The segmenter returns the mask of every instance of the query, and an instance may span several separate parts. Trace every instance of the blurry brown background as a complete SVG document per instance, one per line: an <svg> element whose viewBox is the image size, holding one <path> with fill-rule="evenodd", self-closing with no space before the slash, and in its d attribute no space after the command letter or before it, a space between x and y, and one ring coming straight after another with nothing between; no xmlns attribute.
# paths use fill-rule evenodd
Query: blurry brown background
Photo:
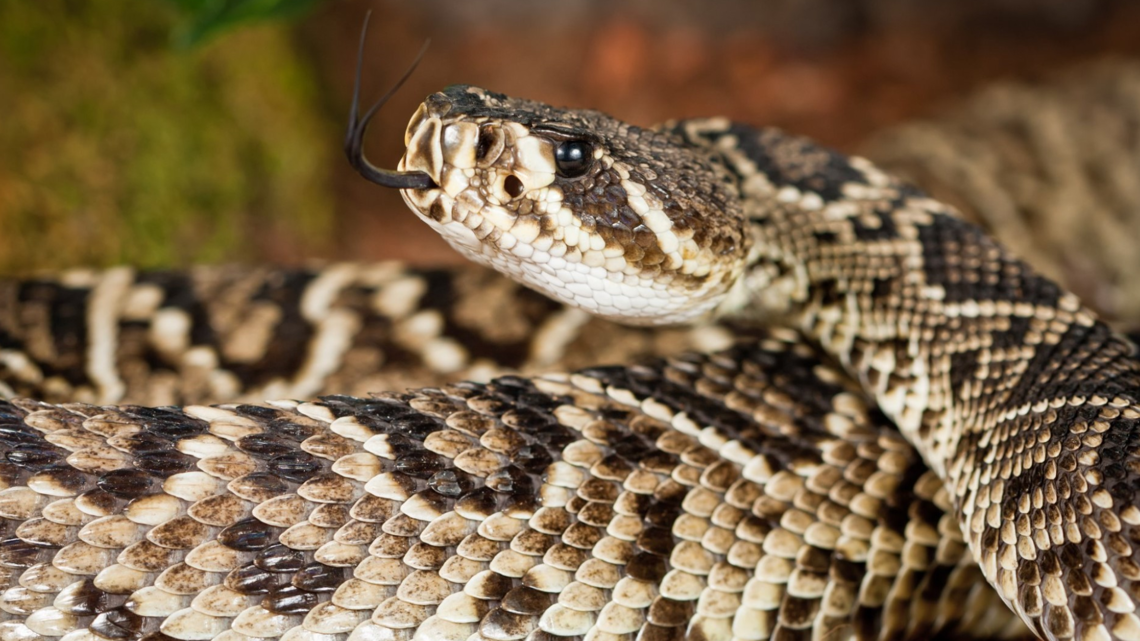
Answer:
<svg viewBox="0 0 1140 641"><path fill-rule="evenodd" d="M1130 2L1054 0L768 0L703 3L670 0L533 2L525 0L325 1L289 21L249 21L188 49L171 43L185 17L176 2L0 1L0 271L17 274L67 266L127 263L150 267L204 262L299 263L316 259L404 259L425 265L457 261L456 257L406 210L396 194L373 186L352 173L340 151L352 80L356 42L365 11L374 11L366 56L364 96L375 97L399 76L426 37L433 43L418 71L377 119L370 136L369 153L375 163L393 167L399 156L404 125L422 96L449 84L467 83L563 105L598 108L641 125L678 117L722 114L753 123L778 125L850 151L871 134L900 121L938 114L975 89L1001 79L1040 79L1081 61L1140 54L1140 6Z"/></svg>

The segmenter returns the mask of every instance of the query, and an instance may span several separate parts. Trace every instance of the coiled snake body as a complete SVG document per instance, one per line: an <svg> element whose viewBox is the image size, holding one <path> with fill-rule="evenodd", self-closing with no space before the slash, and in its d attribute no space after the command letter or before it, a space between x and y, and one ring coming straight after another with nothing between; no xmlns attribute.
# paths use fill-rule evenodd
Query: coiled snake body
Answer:
<svg viewBox="0 0 1140 641"><path fill-rule="evenodd" d="M595 112L562 110L461 85L429 97L410 122L400 173L375 169L356 156L367 176L402 191L412 208L462 252L559 299L612 318L645 324L678 322L709 314L734 315L793 327L715 355L375 396L177 409L13 401L0 406L1 568L9 587L0 596L0 640L203 639L550 641L561 637L616 641L902 638L947 634L989 637L1033 633L1052 639L1139 639L1137 540L1137 367L1133 349L1052 282L1037 275L951 211L870 166L783 134L710 118L642 130Z"/></svg>

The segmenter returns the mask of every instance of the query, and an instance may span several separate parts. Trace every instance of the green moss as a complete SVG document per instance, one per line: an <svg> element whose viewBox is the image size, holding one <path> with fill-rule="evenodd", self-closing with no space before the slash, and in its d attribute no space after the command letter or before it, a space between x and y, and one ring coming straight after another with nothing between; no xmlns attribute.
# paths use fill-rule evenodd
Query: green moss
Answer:
<svg viewBox="0 0 1140 641"><path fill-rule="evenodd" d="M6 96L0 111L0 269L9 272L86 265L125 263L147 267L229 260L260 261L277 238L318 252L327 244L333 205L327 179L338 136L320 120L313 73L292 48L287 32L276 25L243 28L193 50L172 48L169 33L179 16L172 5L145 1L97 3L41 0L34 2L0 2L0 95Z"/></svg>

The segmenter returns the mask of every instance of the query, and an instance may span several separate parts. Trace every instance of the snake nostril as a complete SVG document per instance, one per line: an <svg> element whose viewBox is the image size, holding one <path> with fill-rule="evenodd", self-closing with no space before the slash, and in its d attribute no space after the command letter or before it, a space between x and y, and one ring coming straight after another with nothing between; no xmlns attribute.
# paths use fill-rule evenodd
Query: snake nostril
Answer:
<svg viewBox="0 0 1140 641"><path fill-rule="evenodd" d="M522 194L524 190L524 186L521 180L516 175L510 175L505 178L503 186L506 193L512 198L516 198Z"/></svg>

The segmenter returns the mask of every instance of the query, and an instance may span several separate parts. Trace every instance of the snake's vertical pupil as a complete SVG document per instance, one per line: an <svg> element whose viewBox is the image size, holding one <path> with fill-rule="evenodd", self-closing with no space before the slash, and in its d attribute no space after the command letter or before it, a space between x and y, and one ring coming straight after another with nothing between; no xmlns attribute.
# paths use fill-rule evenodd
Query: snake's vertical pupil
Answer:
<svg viewBox="0 0 1140 641"><path fill-rule="evenodd" d="M590 143L578 140L564 141L556 148L555 153L557 172L560 176L571 178L583 175L588 169L592 161L592 149Z"/></svg>

